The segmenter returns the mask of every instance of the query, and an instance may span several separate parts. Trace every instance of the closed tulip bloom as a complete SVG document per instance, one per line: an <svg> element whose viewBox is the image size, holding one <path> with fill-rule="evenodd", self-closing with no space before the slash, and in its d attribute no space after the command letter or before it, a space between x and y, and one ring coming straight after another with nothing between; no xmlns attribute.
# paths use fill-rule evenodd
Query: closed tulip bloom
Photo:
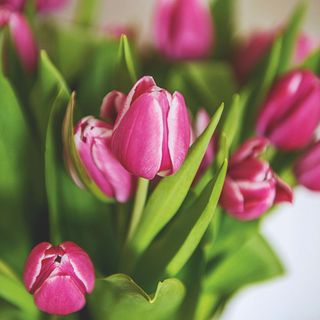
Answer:
<svg viewBox="0 0 320 320"><path fill-rule="evenodd" d="M240 146L238 150L232 155L229 161L229 166L222 193L220 199L220 205L230 214L236 218L242 220L249 220L258 218L276 203L287 201L292 202L293 195L291 188L287 185L274 174L269 164L265 161L258 158L265 149L268 143L266 139L258 137L250 139Z"/></svg>
<svg viewBox="0 0 320 320"><path fill-rule="evenodd" d="M208 113L207 113L205 109L201 108L202 109L199 109L196 115L193 126L193 142L202 134L207 127L210 121L210 117ZM202 173L210 166L214 159L216 139L214 135L209 144L203 159L199 168L198 175Z"/></svg>
<svg viewBox="0 0 320 320"><path fill-rule="evenodd" d="M235 73L239 81L243 82L261 61L271 48L277 36L281 33L281 29L274 29L276 30L259 31L252 33L248 39L240 43L235 53L234 62ZM320 47L320 42L303 33L301 33L298 37L295 47L293 60L293 64L296 65L300 64L310 53L318 47Z"/></svg>
<svg viewBox="0 0 320 320"><path fill-rule="evenodd" d="M312 146L298 161L295 166L294 170L297 180L300 184L313 191L320 191L320 142L318 142Z"/></svg>
<svg viewBox="0 0 320 320"><path fill-rule="evenodd" d="M86 169L89 176L107 197L114 198L120 202L126 202L130 197L134 187L134 181L132 176L120 163L111 152L111 143L112 125L89 116L80 121L75 128L74 138L76 147L83 165ZM74 173L70 175L74 178ZM77 184L78 179L74 179Z"/></svg>
<svg viewBox="0 0 320 320"><path fill-rule="evenodd" d="M170 175L176 172L182 164L187 154L190 143L190 131L191 131L188 113L183 96L177 92L172 95L165 90L157 86L152 77L143 77L134 86L128 95L124 104L116 120L112 137L112 148L113 152L125 168L134 175L151 180L158 174L164 176Z"/></svg>
<svg viewBox="0 0 320 320"><path fill-rule="evenodd" d="M58 246L54 246L47 242L42 242L33 248L26 261L23 277L25 286L30 293L34 295L34 299L35 303L40 310L51 314L62 315L66 315L82 309L85 304L85 294L93 292L95 277L94 268L90 258L85 251L73 242L64 242Z"/></svg>
<svg viewBox="0 0 320 320"><path fill-rule="evenodd" d="M282 77L275 83L261 109L257 122L257 132L266 137L278 148L284 150L294 150L305 147L310 142L319 123L320 119L320 109L319 105L320 97L320 81L311 71L305 70L295 70Z"/></svg>
<svg viewBox="0 0 320 320"><path fill-rule="evenodd" d="M155 18L155 38L156 46L166 57L173 59L195 59L204 57L208 55L213 45L213 29L212 18L208 7L203 0L159 0L157 3Z"/></svg>

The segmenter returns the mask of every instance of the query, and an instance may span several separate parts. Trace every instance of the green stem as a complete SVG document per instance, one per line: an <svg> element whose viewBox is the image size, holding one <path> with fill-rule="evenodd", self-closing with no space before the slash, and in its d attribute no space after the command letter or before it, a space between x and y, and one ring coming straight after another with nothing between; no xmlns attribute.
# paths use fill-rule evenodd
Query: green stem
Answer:
<svg viewBox="0 0 320 320"><path fill-rule="evenodd" d="M143 179L144 178L139 178L138 182L137 191L135 197L134 206L131 218L130 225L127 238L127 241L130 241L135 232L141 218L142 214L145 204L147 196L148 188L149 184L149 180Z"/></svg>
<svg viewBox="0 0 320 320"><path fill-rule="evenodd" d="M91 1L85 0L79 0L79 4L77 6L75 16L75 20L81 25L86 26L90 26L96 14L98 7L99 1L97 0L89 0Z"/></svg>

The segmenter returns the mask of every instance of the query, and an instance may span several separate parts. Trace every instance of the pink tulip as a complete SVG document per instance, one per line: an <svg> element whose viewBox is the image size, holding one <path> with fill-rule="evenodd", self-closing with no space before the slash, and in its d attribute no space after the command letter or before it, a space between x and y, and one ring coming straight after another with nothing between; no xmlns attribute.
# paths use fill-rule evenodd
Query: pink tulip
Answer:
<svg viewBox="0 0 320 320"><path fill-rule="evenodd" d="M9 20L9 26L15 48L24 68L29 72L33 72L36 69L38 61L38 49L31 30L25 18L21 14L17 13L11 13Z"/></svg>
<svg viewBox="0 0 320 320"><path fill-rule="evenodd" d="M173 59L193 59L202 58L208 55L213 45L213 29L212 18L209 9L202 0L158 0L155 18L155 38L156 46L166 57Z"/></svg>
<svg viewBox="0 0 320 320"><path fill-rule="evenodd" d="M240 82L244 81L259 63L271 48L274 41L281 31L279 28L275 30L263 31L259 31L252 34L248 39L241 43L236 51L234 59L234 66L236 75ZM310 37L303 33L301 33L298 38L295 49L293 63L296 65L300 64L310 53L318 47L320 47L320 41L316 41Z"/></svg>
<svg viewBox="0 0 320 320"><path fill-rule="evenodd" d="M80 158L90 177L107 197L114 198L120 202L124 202L128 200L132 194L134 186L134 181L132 175L126 170L123 167L111 152L111 143L112 125L89 116L80 121L75 128L75 142Z"/></svg>
<svg viewBox="0 0 320 320"><path fill-rule="evenodd" d="M210 121L210 117L206 111L205 109L201 108L197 112L193 126L193 135L192 142L194 142L204 131L207 127ZM201 175L212 163L214 158L215 152L216 137L213 137L209 144L204 157L199 168L198 175Z"/></svg>
<svg viewBox="0 0 320 320"><path fill-rule="evenodd" d="M309 189L315 191L320 191L320 142L318 142L312 146L298 161L294 169L296 177L299 183Z"/></svg>
<svg viewBox="0 0 320 320"><path fill-rule="evenodd" d="M34 295L35 303L40 310L51 314L62 315L66 315L82 309L85 304L85 294L93 292L95 278L93 265L89 256L85 251L73 242L65 242L56 247L47 242L42 242L33 248L27 259L24 269L24 283L28 291Z"/></svg>
<svg viewBox="0 0 320 320"><path fill-rule="evenodd" d="M172 95L165 90L157 86L152 77L146 77L140 79L131 90L127 97L123 107L116 120L112 137L112 149L115 155L126 169L133 174L150 180L154 178L156 174L164 176L170 175L176 172L182 164L187 154L190 143L190 125L188 113L183 96L177 92Z"/></svg>
<svg viewBox="0 0 320 320"><path fill-rule="evenodd" d="M268 137L271 142L280 149L285 150L293 150L301 148L305 146L310 142L319 123L320 119L320 81L311 71L305 70L295 70L281 77L274 85L262 107L257 123L257 132L261 135Z"/></svg>
<svg viewBox="0 0 320 320"><path fill-rule="evenodd" d="M275 175L267 162L258 158L265 149L268 143L265 138L258 138L256 137L245 141L231 157L229 161L229 166L222 193L220 199L220 205L229 213L236 218L242 220L249 220L258 218L276 203L287 201L292 202L293 194L291 188Z"/></svg>
<svg viewBox="0 0 320 320"><path fill-rule="evenodd" d="M109 92L104 98L100 109L100 117L103 119L110 121L114 123L116 119L118 114L121 110L123 106L126 99L126 95L118 91L113 91Z"/></svg>
<svg viewBox="0 0 320 320"><path fill-rule="evenodd" d="M11 11L22 11L24 7L26 0L0 0L0 6L1 8L5 8Z"/></svg>

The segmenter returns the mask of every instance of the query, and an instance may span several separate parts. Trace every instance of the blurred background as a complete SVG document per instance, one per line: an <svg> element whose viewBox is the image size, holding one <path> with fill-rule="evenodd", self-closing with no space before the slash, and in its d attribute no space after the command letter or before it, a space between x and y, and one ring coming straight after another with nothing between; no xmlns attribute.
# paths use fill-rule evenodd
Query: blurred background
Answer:
<svg viewBox="0 0 320 320"><path fill-rule="evenodd" d="M287 270L286 275L278 279L244 289L231 302L225 310L222 320L271 320L320 320L320 314L320 194L313 193L301 188L296 190L294 205L281 205L274 214L267 219L263 227L263 232L280 256ZM284 22L289 16L298 0L238 0L238 14L237 21L239 36L256 29L272 28ZM126 24L133 24L139 31L138 37L149 42L152 38L152 18L155 0L102 0L104 8L100 12L100 21L103 25ZM320 0L304 0L309 5L304 28L308 34L320 39ZM59 18L68 20L68 9ZM71 0L70 9L76 4L77 0Z"/></svg>

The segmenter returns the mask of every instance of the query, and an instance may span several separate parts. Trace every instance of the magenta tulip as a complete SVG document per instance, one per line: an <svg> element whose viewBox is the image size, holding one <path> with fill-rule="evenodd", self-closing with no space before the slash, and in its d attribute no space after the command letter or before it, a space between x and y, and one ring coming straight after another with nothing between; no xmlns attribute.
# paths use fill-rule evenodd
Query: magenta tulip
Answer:
<svg viewBox="0 0 320 320"><path fill-rule="evenodd" d="M266 136L274 145L283 150L295 150L304 147L310 142L319 123L320 119L320 109L319 105L320 97L320 81L311 71L305 70L295 70L283 76L275 83L261 109L257 122L257 132L261 135Z"/></svg>
<svg viewBox="0 0 320 320"><path fill-rule="evenodd" d="M193 128L193 133L192 142L194 142L204 131L207 127L210 121L210 117L206 110L202 108L200 108L197 113L194 121ZM214 136L211 140L209 144L204 157L199 168L198 175L198 176L202 174L212 163L214 158L215 153L216 137Z"/></svg>
<svg viewBox="0 0 320 320"><path fill-rule="evenodd" d="M190 125L188 113L183 96L177 92L172 95L165 90L158 87L152 77L143 77L133 87L127 97L123 107L116 120L112 137L112 150L124 167L130 172L136 176L142 177L151 180L158 174L164 176L170 175L176 172L182 164L187 154L190 143Z"/></svg>
<svg viewBox="0 0 320 320"><path fill-rule="evenodd" d="M274 30L254 32L249 38L241 43L236 51L234 59L234 66L236 75L240 82L243 82L260 62L270 49L276 37L281 33L281 29L274 29ZM301 33L298 38L295 47L293 62L296 65L300 64L310 53L318 47L320 47L320 41L315 40L303 33Z"/></svg>
<svg viewBox="0 0 320 320"><path fill-rule="evenodd" d="M155 17L155 38L156 46L166 57L173 59L195 59L207 56L212 48L213 44L213 27L211 14L209 9L202 0L158 0Z"/></svg>
<svg viewBox="0 0 320 320"><path fill-rule="evenodd" d="M265 149L268 143L265 138L253 138L248 140L243 144L239 148L231 157L229 161L229 166L222 193L220 199L220 205L230 214L236 218L242 220L249 220L258 218L276 203L287 201L292 202L293 194L291 188L278 177L273 172L269 164L265 161L258 158Z"/></svg>
<svg viewBox="0 0 320 320"><path fill-rule="evenodd" d="M42 242L33 248L27 259L24 269L24 283L28 291L33 294L35 303L40 310L51 314L60 315L66 315L82 309L85 304L85 294L93 292L95 277L94 268L90 258L85 251L73 242L65 242L56 247L47 242Z"/></svg>
<svg viewBox="0 0 320 320"><path fill-rule="evenodd" d="M26 0L0 0L0 6L1 8L5 8L11 11L22 11L24 7Z"/></svg>
<svg viewBox="0 0 320 320"><path fill-rule="evenodd" d="M116 119L118 114L121 110L123 106L126 99L126 95L118 91L113 91L109 92L104 98L100 109L100 117L103 119L110 121L114 123Z"/></svg>
<svg viewBox="0 0 320 320"><path fill-rule="evenodd" d="M43 13L47 13L61 8L67 4L68 0L36 0L36 8L38 12Z"/></svg>
<svg viewBox="0 0 320 320"><path fill-rule="evenodd" d="M134 180L132 176L119 162L111 152L111 143L112 125L89 116L80 121L75 128L74 138L76 147L83 165L86 169L89 176L107 197L114 198L120 202L124 202L128 200L133 192L134 184ZM79 179L74 179L78 186ZM70 176L74 177L75 175L72 171Z"/></svg>
<svg viewBox="0 0 320 320"><path fill-rule="evenodd" d="M316 191L320 191L320 142L318 142L312 146L298 161L295 166L294 171L298 182L302 185L311 190Z"/></svg>

